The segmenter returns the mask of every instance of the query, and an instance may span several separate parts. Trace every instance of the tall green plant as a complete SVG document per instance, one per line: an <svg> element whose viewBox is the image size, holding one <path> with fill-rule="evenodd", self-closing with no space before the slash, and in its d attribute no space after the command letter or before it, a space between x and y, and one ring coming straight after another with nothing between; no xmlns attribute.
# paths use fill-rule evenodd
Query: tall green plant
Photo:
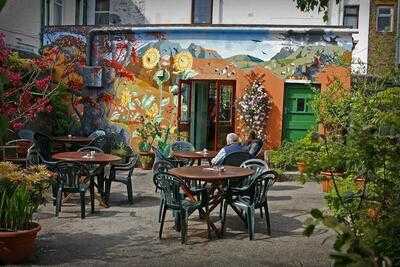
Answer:
<svg viewBox="0 0 400 267"><path fill-rule="evenodd" d="M0 162L0 231L16 231L29 229L32 219L33 213L37 211L39 205L45 202L45 198L44 196L52 181L51 177L54 175L43 166L36 166L25 169L21 169L20 167L8 162Z"/></svg>
<svg viewBox="0 0 400 267"><path fill-rule="evenodd" d="M400 222L399 223L400 191L400 86L396 87L386 79L379 79L365 79L354 82L351 93L345 95L345 98L338 101L334 98L335 94L325 95L326 99L319 102L319 114L321 122L326 121L333 122L336 128L328 130L322 141L322 148L340 147L340 153L336 153L337 149L325 149L326 155L333 160L343 160L346 172L345 177L340 180L334 176L333 180L334 188L327 198L329 209L326 213L316 210L312 211L313 219L308 220L305 234L310 235L318 224L322 224L336 232L336 241L331 256L336 265L357 265L380 266L384 261L388 265L400 266L399 247ZM364 186L355 190L350 185L353 181L352 177L362 177L364 181ZM331 103L330 109L336 112L325 112L322 104ZM347 183L347 190L343 190L343 183ZM396 81L396 77L390 77L391 82ZM339 125L341 131L336 131Z"/></svg>

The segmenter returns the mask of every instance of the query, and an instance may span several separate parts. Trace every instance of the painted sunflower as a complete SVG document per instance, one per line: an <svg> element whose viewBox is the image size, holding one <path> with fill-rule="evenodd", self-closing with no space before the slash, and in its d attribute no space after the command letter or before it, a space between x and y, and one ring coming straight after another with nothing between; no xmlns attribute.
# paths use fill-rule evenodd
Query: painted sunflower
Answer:
<svg viewBox="0 0 400 267"><path fill-rule="evenodd" d="M148 69L152 69L159 63L160 59L160 55L159 51L155 48L149 48L144 54L142 58L142 64L144 68Z"/></svg>
<svg viewBox="0 0 400 267"><path fill-rule="evenodd" d="M192 68L193 62L193 58L191 53L187 51L182 51L175 55L174 59L174 63L173 66L175 71L179 72L187 70Z"/></svg>

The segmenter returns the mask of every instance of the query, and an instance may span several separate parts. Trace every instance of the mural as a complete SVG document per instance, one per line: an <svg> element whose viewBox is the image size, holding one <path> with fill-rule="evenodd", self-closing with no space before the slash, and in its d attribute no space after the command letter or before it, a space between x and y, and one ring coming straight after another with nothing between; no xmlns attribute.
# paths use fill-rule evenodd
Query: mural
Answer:
<svg viewBox="0 0 400 267"><path fill-rule="evenodd" d="M159 117L163 124L176 125L176 108L178 104L177 94L179 90L179 82L187 79L232 80L238 79L256 68L268 69L283 79L312 80L328 65L349 66L351 62L352 42L351 34L320 31L298 32L292 31L280 32L265 30L223 30L170 29L166 27L164 32L151 32L147 30L121 34L111 31L107 34L95 35L91 48L93 65L117 67L128 73L132 74L134 78L116 77L108 90L112 92L113 99L107 107L106 117L110 123L127 130L135 138L135 130L142 121L144 116ZM67 38L76 40L80 43L86 43L86 31L70 28L57 31L50 31L43 34L43 42L45 46L56 45ZM82 50L82 46L75 53ZM238 88L239 92L244 89ZM187 109L187 105L182 108Z"/></svg>

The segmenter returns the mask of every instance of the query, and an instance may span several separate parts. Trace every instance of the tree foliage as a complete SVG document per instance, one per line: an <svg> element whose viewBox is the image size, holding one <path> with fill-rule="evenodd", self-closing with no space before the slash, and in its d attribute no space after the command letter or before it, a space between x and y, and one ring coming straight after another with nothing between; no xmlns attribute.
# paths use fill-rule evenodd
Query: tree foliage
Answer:
<svg viewBox="0 0 400 267"><path fill-rule="evenodd" d="M323 18L325 22L326 21L328 20L328 16L329 0L292 0L296 2L297 6L301 11L306 12L310 12L316 10L320 13L321 12L325 13ZM338 4L342 1L340 0L335 0L337 5Z"/></svg>

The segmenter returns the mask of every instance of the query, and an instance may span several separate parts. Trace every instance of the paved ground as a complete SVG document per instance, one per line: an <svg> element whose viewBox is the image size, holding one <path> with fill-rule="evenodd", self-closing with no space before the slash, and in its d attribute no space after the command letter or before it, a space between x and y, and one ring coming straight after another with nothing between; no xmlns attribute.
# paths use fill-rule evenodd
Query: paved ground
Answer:
<svg viewBox="0 0 400 267"><path fill-rule="evenodd" d="M329 266L327 254L331 245L330 241L323 243L324 239L330 234L323 230L310 238L302 237L302 224L311 208L320 207L323 203L321 190L318 184L311 183L303 185L293 182L284 182L276 183L270 193L269 199L271 214L272 236L267 236L264 221L257 215L255 240L251 242L241 221L228 210L227 231L224 239L206 240L206 225L197 219L197 214L192 215L189 224L188 245L181 245L178 233L172 229L173 223L171 214L167 215L163 241L157 238L159 226L157 218L159 205L158 195L154 190L150 173L137 170L135 174L134 189L135 197L133 206L127 205L125 190L121 185L115 185L112 190L110 208L106 209L96 206L96 214L88 214L87 219L81 220L77 199L65 205L59 218L54 218L52 204L42 208L38 216L42 229L39 236L37 253L30 263L34 265L73 265L160 266L245 266Z"/></svg>

